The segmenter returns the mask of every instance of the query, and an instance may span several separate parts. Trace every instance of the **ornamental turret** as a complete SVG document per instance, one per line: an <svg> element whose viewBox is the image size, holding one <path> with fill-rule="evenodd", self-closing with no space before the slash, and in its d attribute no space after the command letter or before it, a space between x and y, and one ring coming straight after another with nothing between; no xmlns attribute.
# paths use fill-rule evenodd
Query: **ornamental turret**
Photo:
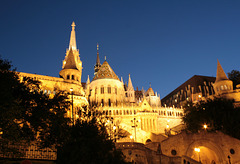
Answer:
<svg viewBox="0 0 240 164"><path fill-rule="evenodd" d="M62 69L59 73L60 77L61 77L65 80L66 80L79 83L81 85L82 67L82 62L80 59L79 55L80 55L76 45L75 25L74 21L71 26L72 26L72 28L69 45L69 49L67 49L65 58L63 62Z"/></svg>
<svg viewBox="0 0 240 164"><path fill-rule="evenodd" d="M219 95L223 93L231 92L233 89L233 82L227 78L227 77L221 65L220 64L220 63L217 59L217 71L216 80L214 84L213 83L214 90L217 96L218 95Z"/></svg>

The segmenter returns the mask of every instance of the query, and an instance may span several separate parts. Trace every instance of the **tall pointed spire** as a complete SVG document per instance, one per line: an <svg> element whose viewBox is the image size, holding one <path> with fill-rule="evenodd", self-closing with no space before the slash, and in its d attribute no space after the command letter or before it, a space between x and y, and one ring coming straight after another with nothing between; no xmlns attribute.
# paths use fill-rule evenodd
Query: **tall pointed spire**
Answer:
<svg viewBox="0 0 240 164"><path fill-rule="evenodd" d="M90 81L89 74L87 80L86 84L89 85L90 83Z"/></svg>
<svg viewBox="0 0 240 164"><path fill-rule="evenodd" d="M101 66L99 55L99 45L97 42L97 56L96 63L94 67L94 72L95 70L94 75L96 75L99 70Z"/></svg>
<svg viewBox="0 0 240 164"><path fill-rule="evenodd" d="M229 80L226 75L221 65L220 64L219 60L217 60L217 70L216 81L214 82L216 82L224 80Z"/></svg>
<svg viewBox="0 0 240 164"><path fill-rule="evenodd" d="M134 87L133 87L130 75L129 73L129 78L128 82L127 93L128 101L132 103L135 102L135 94Z"/></svg>
<svg viewBox="0 0 240 164"><path fill-rule="evenodd" d="M128 86L128 90L132 89L131 90L133 89L134 90L131 79L130 74L129 75Z"/></svg>
<svg viewBox="0 0 240 164"><path fill-rule="evenodd" d="M81 85L82 67L82 62L80 59L79 52L77 49L76 45L75 28L75 23L73 22L71 26L72 26L72 29L70 38L69 49L67 49L65 58L63 61L62 69L59 73L60 77L61 77L65 80L69 80L74 81L80 84Z"/></svg>
<svg viewBox="0 0 240 164"><path fill-rule="evenodd" d="M102 65L100 64L99 51L99 44L97 42L97 56L96 65Z"/></svg>
<svg viewBox="0 0 240 164"><path fill-rule="evenodd" d="M71 27L72 26L71 36L70 37L69 50L72 49L73 50L77 50L76 42L75 27L76 26L73 20Z"/></svg>

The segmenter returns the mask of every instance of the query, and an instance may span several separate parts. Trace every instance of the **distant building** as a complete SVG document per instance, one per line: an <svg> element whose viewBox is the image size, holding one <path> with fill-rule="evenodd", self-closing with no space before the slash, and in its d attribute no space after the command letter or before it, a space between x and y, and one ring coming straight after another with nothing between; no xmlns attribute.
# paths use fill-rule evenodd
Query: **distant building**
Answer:
<svg viewBox="0 0 240 164"><path fill-rule="evenodd" d="M240 103L240 90L238 85L234 91L233 88L233 82L227 78L227 77L222 67L219 62L218 60L217 62L217 71L216 78L214 77L195 75L188 80L173 91L162 99L162 105L164 105L170 107L174 106L175 107L181 107L185 105L189 102L197 103L198 101L205 100L208 98L220 97L222 98L231 99L235 100L235 104L239 105Z"/></svg>
<svg viewBox="0 0 240 164"><path fill-rule="evenodd" d="M187 102L197 102L201 100L205 99L210 96L215 94L213 86L213 84L217 78L206 76L195 75L192 77L177 88L169 94L162 99L162 105L170 107L174 106L176 107L180 107L184 106Z"/></svg>

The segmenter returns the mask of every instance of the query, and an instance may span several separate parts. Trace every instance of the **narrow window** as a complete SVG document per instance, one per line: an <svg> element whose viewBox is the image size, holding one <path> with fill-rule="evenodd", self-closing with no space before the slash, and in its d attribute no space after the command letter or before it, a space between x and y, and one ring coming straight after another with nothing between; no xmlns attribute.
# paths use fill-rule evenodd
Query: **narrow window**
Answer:
<svg viewBox="0 0 240 164"><path fill-rule="evenodd" d="M74 80L74 75L72 75L72 80Z"/></svg>
<svg viewBox="0 0 240 164"><path fill-rule="evenodd" d="M111 101L112 100L108 99L109 106L111 106Z"/></svg>
<svg viewBox="0 0 240 164"><path fill-rule="evenodd" d="M97 86L95 89L95 94L97 94Z"/></svg>
<svg viewBox="0 0 240 164"><path fill-rule="evenodd" d="M67 75L67 79L70 79L70 77L71 76Z"/></svg>
<svg viewBox="0 0 240 164"><path fill-rule="evenodd" d="M108 93L111 94L111 86L108 86Z"/></svg>
<svg viewBox="0 0 240 164"><path fill-rule="evenodd" d="M101 94L104 94L104 87L102 85L101 90Z"/></svg>

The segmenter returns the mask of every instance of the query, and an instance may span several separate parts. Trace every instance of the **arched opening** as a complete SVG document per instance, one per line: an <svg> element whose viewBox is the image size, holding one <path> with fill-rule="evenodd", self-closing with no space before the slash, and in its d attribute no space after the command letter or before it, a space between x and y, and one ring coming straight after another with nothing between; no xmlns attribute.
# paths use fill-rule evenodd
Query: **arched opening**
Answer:
<svg viewBox="0 0 240 164"><path fill-rule="evenodd" d="M151 139L147 139L146 142L146 144L152 142Z"/></svg>
<svg viewBox="0 0 240 164"><path fill-rule="evenodd" d="M219 163L223 163L223 159L224 155L221 149L216 145L211 142L204 140L198 140L200 141L195 141L194 143L190 145L187 151L186 155L191 158L202 163L203 164L210 164Z"/></svg>

